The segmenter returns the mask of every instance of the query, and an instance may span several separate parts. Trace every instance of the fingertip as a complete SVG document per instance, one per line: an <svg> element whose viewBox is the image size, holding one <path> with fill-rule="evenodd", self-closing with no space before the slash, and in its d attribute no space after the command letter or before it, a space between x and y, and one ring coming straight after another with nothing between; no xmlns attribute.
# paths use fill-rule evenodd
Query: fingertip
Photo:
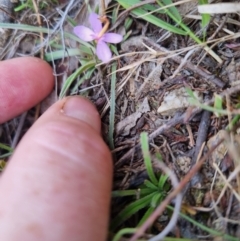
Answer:
<svg viewBox="0 0 240 241"><path fill-rule="evenodd" d="M38 58L32 57L22 57L20 58L16 58L0 62L0 123L12 118L29 109L38 103L43 99L50 93L52 89L54 84L54 80L52 72L52 68L44 61Z"/></svg>
<svg viewBox="0 0 240 241"><path fill-rule="evenodd" d="M67 116L74 118L75 118L88 124L89 125L98 132L100 132L101 127L100 118L99 114L94 105L87 99L82 97L76 96L75 97L71 97L67 98L63 108L63 113Z"/></svg>

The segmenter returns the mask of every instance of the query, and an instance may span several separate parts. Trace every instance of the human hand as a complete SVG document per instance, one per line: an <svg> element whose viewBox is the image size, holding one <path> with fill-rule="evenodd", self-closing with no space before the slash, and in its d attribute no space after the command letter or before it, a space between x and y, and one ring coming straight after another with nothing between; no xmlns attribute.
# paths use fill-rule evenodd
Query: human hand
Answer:
<svg viewBox="0 0 240 241"><path fill-rule="evenodd" d="M0 241L14 241L20 239L26 241L49 241L73 240L91 241L95 240L102 241L106 239L109 211L112 176L112 166L110 152L100 136L100 119L96 110L90 102L80 97L69 97L54 104L40 117L20 142L0 179ZM51 91L54 82L51 68L44 62L39 59L27 57L0 62L0 122L2 123L35 105Z"/></svg>

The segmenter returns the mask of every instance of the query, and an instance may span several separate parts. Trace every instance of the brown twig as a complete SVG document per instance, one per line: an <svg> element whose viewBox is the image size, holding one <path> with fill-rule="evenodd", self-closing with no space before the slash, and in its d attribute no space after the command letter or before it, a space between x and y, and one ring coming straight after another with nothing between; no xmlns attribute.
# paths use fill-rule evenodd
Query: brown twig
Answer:
<svg viewBox="0 0 240 241"><path fill-rule="evenodd" d="M196 162L198 158L198 155L203 143L205 142L207 138L208 130L210 123L211 112L204 110L206 111L203 111L200 123L198 129L197 139L196 142L195 151L192 159L192 163L190 164L194 165Z"/></svg>
<svg viewBox="0 0 240 241"><path fill-rule="evenodd" d="M207 139L208 130L210 123L211 112L204 110L202 114L200 124L199 124L197 137L195 149L192 160L191 161L191 166L193 166L201 157L205 142ZM191 180L191 184L189 185L193 186L198 185L196 184L201 183L203 178L201 173L199 171Z"/></svg>
<svg viewBox="0 0 240 241"><path fill-rule="evenodd" d="M210 150L209 150L207 154L198 162L194 165L182 180L179 184L178 187L173 190L157 208L151 215L144 223L141 227L139 227L135 234L134 234L130 240L130 241L134 241L138 239L139 237L143 235L146 230L151 226L156 219L166 208L166 207L171 201L174 198L182 191L185 186L197 172L201 167L202 165L212 153L223 141L223 139L222 139Z"/></svg>

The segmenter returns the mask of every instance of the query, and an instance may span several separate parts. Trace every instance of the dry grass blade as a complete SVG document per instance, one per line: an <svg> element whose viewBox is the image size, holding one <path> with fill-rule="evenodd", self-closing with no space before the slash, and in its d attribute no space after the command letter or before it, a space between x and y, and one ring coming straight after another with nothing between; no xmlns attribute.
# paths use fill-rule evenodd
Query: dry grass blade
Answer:
<svg viewBox="0 0 240 241"><path fill-rule="evenodd" d="M211 4L199 5L198 8L199 13L205 13L216 14L231 13L235 13L239 11L240 11L240 3L233 2L231 3L219 3Z"/></svg>

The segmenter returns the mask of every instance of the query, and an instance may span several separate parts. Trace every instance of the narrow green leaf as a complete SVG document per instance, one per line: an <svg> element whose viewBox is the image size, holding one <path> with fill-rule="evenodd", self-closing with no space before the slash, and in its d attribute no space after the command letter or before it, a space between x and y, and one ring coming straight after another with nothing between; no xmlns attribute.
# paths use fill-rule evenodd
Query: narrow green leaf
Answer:
<svg viewBox="0 0 240 241"><path fill-rule="evenodd" d="M112 72L111 79L111 89L110 106L109 124L109 145L111 150L115 149L114 148L114 132L115 114L115 110L116 92L116 74L117 64L115 61L112 65L111 72Z"/></svg>
<svg viewBox="0 0 240 241"><path fill-rule="evenodd" d="M78 79L77 83L72 87L74 88L71 88L70 93L70 95L73 95L77 93L78 91L79 86L86 80L90 79L95 70L95 66L91 68L89 68L89 69L85 71L83 76L79 78ZM83 90L82 90L78 92L82 94L81 95L87 94L88 92L88 91L87 89L84 93ZM83 62L82 64L84 64Z"/></svg>
<svg viewBox="0 0 240 241"><path fill-rule="evenodd" d="M112 197L118 197L133 196L137 196L142 197L146 195L150 194L154 191L148 188L138 188L140 189L130 190L120 190L112 191Z"/></svg>
<svg viewBox="0 0 240 241"><path fill-rule="evenodd" d="M223 110L223 98L219 95L215 93L214 96L214 108L218 110ZM213 113L218 117L220 117L220 114L217 112Z"/></svg>
<svg viewBox="0 0 240 241"><path fill-rule="evenodd" d="M133 9L131 12L138 17L139 17L159 27L169 31L175 33L182 35L186 35L186 32L183 30L173 26L162 20L150 14L142 8L140 6L139 8ZM123 6L123 7L127 9L133 6L134 6L133 2L132 0L118 0L119 4ZM135 1L134 1L135 4L137 2ZM139 0L138 2L140 2Z"/></svg>
<svg viewBox="0 0 240 241"><path fill-rule="evenodd" d="M118 12L119 9L117 7L113 9L112 13L112 17L111 21L112 25L116 22L117 18L119 13L118 14L119 10Z"/></svg>
<svg viewBox="0 0 240 241"><path fill-rule="evenodd" d="M128 31L133 22L133 19L129 17L128 16L125 20L124 25L125 30Z"/></svg>
<svg viewBox="0 0 240 241"><path fill-rule="evenodd" d="M113 220L110 226L111 226L111 230L113 230L120 225L126 220L132 216L132 215L136 213L140 210L150 205L150 204L152 197L156 194L154 193L156 192L152 193L131 203L124 208Z"/></svg>
<svg viewBox="0 0 240 241"><path fill-rule="evenodd" d="M196 97L191 89L187 87L186 90L187 94L193 99L196 99Z"/></svg>
<svg viewBox="0 0 240 241"><path fill-rule="evenodd" d="M2 155L0 155L0 159L2 159L10 156L14 153L13 152L9 152L7 153L6 153Z"/></svg>
<svg viewBox="0 0 240 241"><path fill-rule="evenodd" d="M112 241L119 241L123 235L124 236L126 234L133 234L135 233L137 229L135 228L126 228L122 229L119 231L117 233L114 237Z"/></svg>
<svg viewBox="0 0 240 241"><path fill-rule="evenodd" d="M9 146L8 146L4 144L0 143L0 148L10 152L13 152L14 149Z"/></svg>
<svg viewBox="0 0 240 241"><path fill-rule="evenodd" d="M168 175L161 175L159 179L159 183L158 186L160 190L164 190L164 186L166 182L169 177Z"/></svg>
<svg viewBox="0 0 240 241"><path fill-rule="evenodd" d="M146 167L147 172L150 179L153 184L158 185L158 181L154 173L152 165L151 158L149 150L148 137L146 132L142 132L140 136L141 147L143 154L144 163Z"/></svg>
<svg viewBox="0 0 240 241"><path fill-rule="evenodd" d="M88 62L84 65L83 65L79 68L72 74L68 77L61 90L59 97L61 100L66 94L66 93L72 84L75 79L81 74L85 71L95 66L96 64L94 60Z"/></svg>
<svg viewBox="0 0 240 241"><path fill-rule="evenodd" d="M240 120L240 115L235 115L237 116L234 116L230 123L228 125L226 129L227 131L231 131L236 123Z"/></svg>
<svg viewBox="0 0 240 241"><path fill-rule="evenodd" d="M128 31L124 36L123 41L127 40L132 33L132 30Z"/></svg>
<svg viewBox="0 0 240 241"><path fill-rule="evenodd" d="M152 207L155 208L160 204L158 203L162 200L163 196L162 193L158 193L160 192L157 193L152 197L151 204Z"/></svg>
<svg viewBox="0 0 240 241"><path fill-rule="evenodd" d="M40 32L48 34L52 34L53 32L53 30L51 29L40 27L33 26L29 25L22 24L6 23L1 23L0 21L0 27L5 29L24 30L22 31L36 32L40 33ZM83 41L75 35L67 32L64 32L64 36L74 40L90 48L93 48L91 44L88 43ZM55 34L58 35L60 36L60 34Z"/></svg>
<svg viewBox="0 0 240 241"><path fill-rule="evenodd" d="M182 18L178 10L175 6L172 6L168 8L168 9L175 17L179 22L183 19ZM172 0L162 0L163 2L166 6L168 5L173 4Z"/></svg>
<svg viewBox="0 0 240 241"><path fill-rule="evenodd" d="M83 56L87 54L90 55L88 54L92 55L92 53L89 49L88 53L82 51L84 50L79 48L75 48L73 49L60 50L49 52L51 53L46 53L45 56L44 55L46 61L50 61L60 59L66 57L81 55Z"/></svg>
<svg viewBox="0 0 240 241"><path fill-rule="evenodd" d="M148 180L145 180L144 183L148 188L152 189L152 192L154 189L154 191L158 190L158 187Z"/></svg>
<svg viewBox="0 0 240 241"><path fill-rule="evenodd" d="M148 218L153 212L155 209L154 207L150 206L141 219L138 224L137 227L141 226Z"/></svg>

